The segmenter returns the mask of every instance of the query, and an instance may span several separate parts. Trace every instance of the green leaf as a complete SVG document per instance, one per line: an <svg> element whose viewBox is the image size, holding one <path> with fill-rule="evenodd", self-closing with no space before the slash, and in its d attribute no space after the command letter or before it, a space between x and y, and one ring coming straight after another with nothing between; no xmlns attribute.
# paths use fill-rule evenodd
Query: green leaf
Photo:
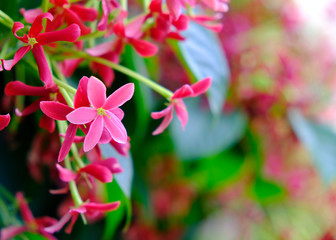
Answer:
<svg viewBox="0 0 336 240"><path fill-rule="evenodd" d="M333 130L326 126L305 118L299 111L295 110L291 110L289 113L289 119L294 131L299 139L311 153L313 161L316 166L318 171L325 183L329 184L335 179L336 173L336 135Z"/></svg>
<svg viewBox="0 0 336 240"><path fill-rule="evenodd" d="M200 109L197 99L186 99L185 102L189 115L189 120L184 130L182 130L181 125L176 116L175 116L171 125L170 130L176 150L178 156L183 160L192 160L213 155L223 151L240 140L244 133L246 125L246 117L241 112L237 111L230 114L223 114L216 116L213 115L208 111Z"/></svg>
<svg viewBox="0 0 336 240"><path fill-rule="evenodd" d="M228 84L229 72L229 68L224 53L217 36L211 31L191 21L187 30L182 33L186 39L178 44L181 55L191 72L198 81L208 77L212 77L212 84L208 93L210 107L213 113L220 114L225 101Z"/></svg>
<svg viewBox="0 0 336 240"><path fill-rule="evenodd" d="M210 191L220 189L226 185L229 184L239 176L241 172L243 164L244 164L244 160L243 156L230 152L224 152L209 158L201 159L198 168L195 172L195 174L191 176L196 183L200 183L202 188L206 191Z"/></svg>
<svg viewBox="0 0 336 240"><path fill-rule="evenodd" d="M47 240L47 238L39 234L27 232L23 234L21 234L14 239L31 240Z"/></svg>
<svg viewBox="0 0 336 240"><path fill-rule="evenodd" d="M257 177L253 184L251 185L250 192L253 198L254 198L261 203L265 204L268 203L274 202L280 200L284 197L285 191L283 187L282 187L278 184L272 181L268 180L265 179L261 177Z"/></svg>

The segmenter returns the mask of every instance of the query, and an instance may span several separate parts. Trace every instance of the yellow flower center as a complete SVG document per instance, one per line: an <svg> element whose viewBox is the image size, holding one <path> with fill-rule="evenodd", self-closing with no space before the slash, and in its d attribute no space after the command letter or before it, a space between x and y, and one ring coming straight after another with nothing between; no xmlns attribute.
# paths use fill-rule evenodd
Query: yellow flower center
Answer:
<svg viewBox="0 0 336 240"><path fill-rule="evenodd" d="M29 38L29 43L28 44L32 46L33 46L33 45L38 43L36 39L34 38Z"/></svg>
<svg viewBox="0 0 336 240"><path fill-rule="evenodd" d="M97 110L97 114L103 116L107 116L106 111L105 113L105 109L101 108L98 108Z"/></svg>

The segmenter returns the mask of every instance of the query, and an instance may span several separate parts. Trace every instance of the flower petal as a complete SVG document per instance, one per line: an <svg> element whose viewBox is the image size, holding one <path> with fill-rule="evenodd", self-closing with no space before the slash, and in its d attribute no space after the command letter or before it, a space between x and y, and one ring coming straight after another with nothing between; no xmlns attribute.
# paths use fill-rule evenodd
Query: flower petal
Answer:
<svg viewBox="0 0 336 240"><path fill-rule="evenodd" d="M70 9L74 12L79 16L81 20L86 21L95 21L97 19L98 13L96 9L92 8L88 8L78 4L71 4Z"/></svg>
<svg viewBox="0 0 336 240"><path fill-rule="evenodd" d="M28 231L28 226L8 226L10 227L2 228L0 234L2 240L8 240L12 239L16 236L24 232Z"/></svg>
<svg viewBox="0 0 336 240"><path fill-rule="evenodd" d="M38 87L26 85L26 84L20 81L14 81L8 83L5 88L5 94L8 96L16 96L20 95L27 96L47 96L51 93L50 89L48 89L44 87Z"/></svg>
<svg viewBox="0 0 336 240"><path fill-rule="evenodd" d="M182 100L179 99L178 104L175 104L175 108L176 114L181 123L182 127L182 129L184 129L186 124L188 120L188 113L185 105Z"/></svg>
<svg viewBox="0 0 336 240"><path fill-rule="evenodd" d="M91 76L89 79L88 84L88 98L91 104L96 108L100 108L105 104L106 98L106 88L104 84L100 80L95 77Z"/></svg>
<svg viewBox="0 0 336 240"><path fill-rule="evenodd" d="M43 113L49 117L56 120L63 120L63 121L67 120L65 116L74 110L70 107L64 104L58 102L50 101L43 101L41 102L40 103L40 107Z"/></svg>
<svg viewBox="0 0 336 240"><path fill-rule="evenodd" d="M168 126L172 120L173 116L173 111L172 106L167 107L168 111L163 120L156 130L151 134L156 135L157 135L163 132Z"/></svg>
<svg viewBox="0 0 336 240"><path fill-rule="evenodd" d="M62 72L65 77L71 77L72 75L79 65L84 59L67 59L63 61L60 66Z"/></svg>
<svg viewBox="0 0 336 240"><path fill-rule="evenodd" d="M182 12L182 7L180 1L181 0L166 0L167 6L170 13L176 21L176 19L178 19Z"/></svg>
<svg viewBox="0 0 336 240"><path fill-rule="evenodd" d="M164 117L164 116L168 115L171 110L171 108L173 107L169 106L168 107L158 112L153 112L151 113L151 117L154 119L159 119Z"/></svg>
<svg viewBox="0 0 336 240"><path fill-rule="evenodd" d="M37 16L43 13L43 10L39 8L26 10L23 8L22 8L19 10L20 12L23 16L26 21L27 22L31 24L33 23Z"/></svg>
<svg viewBox="0 0 336 240"><path fill-rule="evenodd" d="M71 218L72 218L73 214L69 212L67 213L56 223L55 224L48 227L44 228L44 232L45 231L49 233L53 233L52 234L59 231Z"/></svg>
<svg viewBox="0 0 336 240"><path fill-rule="evenodd" d="M122 109L118 108L115 108L108 111L110 112L116 116L117 116L118 119L122 120L124 117L124 111L123 113Z"/></svg>
<svg viewBox="0 0 336 240"><path fill-rule="evenodd" d="M44 53L42 46L38 44L35 44L33 47L32 52L33 54L38 67L39 75L41 80L45 85L48 88L54 88L56 85L53 80L51 72Z"/></svg>
<svg viewBox="0 0 336 240"><path fill-rule="evenodd" d="M176 90L171 98L172 99L180 98L191 97L194 91L193 90L190 85L186 84L184 85L180 88Z"/></svg>
<svg viewBox="0 0 336 240"><path fill-rule="evenodd" d="M66 21L68 25L75 24L77 24L79 26L80 30L80 34L82 35L86 35L90 33L91 31L91 29L86 26L75 12L70 9L64 8L64 13L65 21Z"/></svg>
<svg viewBox="0 0 336 240"><path fill-rule="evenodd" d="M103 79L107 87L110 87L113 81L115 76L112 68L105 66L105 65L93 62L92 64L97 71L98 75Z"/></svg>
<svg viewBox="0 0 336 240"><path fill-rule="evenodd" d="M37 16L32 24L32 25L28 33L28 37L31 38L35 38L43 29L43 24L42 20L45 18L49 19L51 22L53 19L53 15L51 13L47 12L46 13L42 13L42 14Z"/></svg>
<svg viewBox="0 0 336 240"><path fill-rule="evenodd" d="M69 152L71 148L71 146L74 141L75 135L76 137L76 132L78 127L75 125L70 123L66 132L65 137L60 150L59 153L58 158L58 162L59 162L63 161L66 156Z"/></svg>
<svg viewBox="0 0 336 240"><path fill-rule="evenodd" d="M131 99L134 93L134 85L133 83L129 83L124 85L111 94L106 100L105 104L104 104L103 108L107 110L113 109L122 105L127 101Z"/></svg>
<svg viewBox="0 0 336 240"><path fill-rule="evenodd" d="M11 70L14 65L20 60L31 50L31 46L30 45L28 46L24 46L22 47L15 53L14 58L13 60L2 60L3 65L5 70L9 71L10 70Z"/></svg>
<svg viewBox="0 0 336 240"><path fill-rule="evenodd" d="M20 37L17 35L17 31L19 31L19 30L24 28L24 25L20 22L14 22L13 26L12 31L15 37L25 43L28 43L29 41L28 37L25 33L22 37Z"/></svg>
<svg viewBox="0 0 336 240"><path fill-rule="evenodd" d="M126 143L127 141L127 134L126 130L124 126L118 118L113 114L109 114L109 116L103 116L104 120L104 123L106 127L110 133L114 141L121 143Z"/></svg>
<svg viewBox="0 0 336 240"><path fill-rule="evenodd" d="M77 175L77 173L69 169L63 167L59 164L56 164L56 167L58 171L59 177L62 181L67 182L69 182L75 179L76 179Z"/></svg>
<svg viewBox="0 0 336 240"><path fill-rule="evenodd" d="M10 121L10 119L11 119L9 114L5 114L7 115L0 115L0 131L4 129L6 127L7 127Z"/></svg>
<svg viewBox="0 0 336 240"><path fill-rule="evenodd" d="M85 124L91 122L97 115L97 110L89 107L81 107L74 110L66 116L66 119L70 122L74 124Z"/></svg>
<svg viewBox="0 0 336 240"><path fill-rule="evenodd" d="M105 54L113 50L114 42L110 41L98 45L92 48L86 49L86 52L92 56L100 56Z"/></svg>
<svg viewBox="0 0 336 240"><path fill-rule="evenodd" d="M40 127L45 129L51 133L55 130L56 125L54 120L45 115L43 115L40 120L39 125Z"/></svg>
<svg viewBox="0 0 336 240"><path fill-rule="evenodd" d="M88 98L87 91L88 82L89 78L85 76L80 79L76 94L75 93L74 102L74 106L75 108L84 107L90 107L90 103Z"/></svg>
<svg viewBox="0 0 336 240"><path fill-rule="evenodd" d="M212 81L210 77L208 77L190 86L192 87L193 92L192 96L194 97L200 95L204 93L210 88L211 84Z"/></svg>
<svg viewBox="0 0 336 240"><path fill-rule="evenodd" d="M112 182L113 178L112 173L107 167L96 164L90 164L80 169L79 172L83 172L88 174L92 176L103 183Z"/></svg>
<svg viewBox="0 0 336 240"><path fill-rule="evenodd" d="M15 196L18 203L22 218L26 224L34 223L35 219L28 205L27 201L26 201L22 192L17 192Z"/></svg>
<svg viewBox="0 0 336 240"><path fill-rule="evenodd" d="M158 52L158 48L156 45L144 40L131 38L130 37L129 42L135 49L138 54L143 57L149 57L154 55Z"/></svg>
<svg viewBox="0 0 336 240"><path fill-rule="evenodd" d="M99 144L105 144L110 142L112 138L109 132L106 128L103 128L103 130L101 138L99 140Z"/></svg>
<svg viewBox="0 0 336 240"><path fill-rule="evenodd" d="M104 212L107 211L111 211L115 210L119 207L120 203L118 200L117 202L107 203L98 203L92 202L84 203L82 206L86 208L88 210L100 211Z"/></svg>
<svg viewBox="0 0 336 240"><path fill-rule="evenodd" d="M112 174L113 172L113 174L122 172L123 170L120 165L117 159L112 157L111 157L102 161L98 161L94 163L105 167L109 169Z"/></svg>
<svg viewBox="0 0 336 240"><path fill-rule="evenodd" d="M103 117L99 115L98 115L91 125L89 131L84 140L84 147L83 145L84 152L87 152L91 150L98 142L102 134L103 128Z"/></svg>
<svg viewBox="0 0 336 240"><path fill-rule="evenodd" d="M45 45L54 42L58 41L62 41L73 42L77 40L80 35L80 29L78 25L76 24L71 24L71 25L63 29L56 31L47 32L39 34L36 38L37 42L42 45Z"/></svg>

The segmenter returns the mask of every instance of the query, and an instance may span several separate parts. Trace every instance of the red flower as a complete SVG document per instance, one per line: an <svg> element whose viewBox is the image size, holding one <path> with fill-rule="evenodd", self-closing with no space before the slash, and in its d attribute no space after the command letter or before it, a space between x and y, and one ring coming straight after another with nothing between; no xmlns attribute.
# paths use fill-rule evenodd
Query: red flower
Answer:
<svg viewBox="0 0 336 240"><path fill-rule="evenodd" d="M163 132L167 128L171 121L173 117L173 110L175 109L177 116L180 121L183 129L188 121L188 113L185 105L182 100L184 98L191 97L195 97L206 92L211 85L211 78L206 78L196 83L191 85L186 84L180 88L176 90L171 98L170 103L167 108L159 112L153 112L150 116L154 119L164 118L159 126L153 133L153 135L157 135Z"/></svg>
<svg viewBox="0 0 336 240"><path fill-rule="evenodd" d="M0 115L0 131L4 129L6 127L7 127L10 121L10 115L8 114L4 115Z"/></svg>
<svg viewBox="0 0 336 240"><path fill-rule="evenodd" d="M110 203L103 204L105 203L99 203L91 202L83 203L80 207L71 209L56 223L55 224L44 229L46 232L50 233L54 233L59 231L67 222L71 220L70 224L67 227L65 231L69 234L72 230L72 228L76 221L79 215L79 214L83 214L87 213L96 212L98 213L111 211L115 210L119 207L120 203L119 201Z"/></svg>
<svg viewBox="0 0 336 240"><path fill-rule="evenodd" d="M22 233L26 232L30 232L39 233L48 239L52 240L56 240L56 238L46 231L45 232L45 228L49 226L57 223L57 220L53 218L49 217L44 217L34 218L34 217L23 195L23 193L19 192L16 195L16 200L18 203L22 218L25 224L25 225L10 226L1 230L1 239L4 240L8 240Z"/></svg>
<svg viewBox="0 0 336 240"><path fill-rule="evenodd" d="M69 0L51 0L49 1L56 6L48 10L55 18L54 22L49 22L46 27L46 31L53 31L63 25L64 21L69 25L73 24L77 24L80 28L81 32L81 35L86 35L90 33L91 29L86 26L83 22L92 21L96 21L98 13L96 9L92 8L87 8L79 4L69 4Z"/></svg>
<svg viewBox="0 0 336 240"><path fill-rule="evenodd" d="M33 54L37 64L40 78L44 83L47 88L52 88L56 86L52 79L52 75L49 68L42 46L48 44L58 41L63 41L74 42L78 38L80 34L80 30L77 24L73 24L66 28L61 30L51 32L47 32L41 33L43 29L42 19L47 18L50 22L54 17L49 13L44 13L36 17L27 35L25 34L21 37L17 36L17 31L24 28L23 24L19 22L15 22L13 26L13 33L17 39L27 44L19 49L14 56L14 59L10 60L2 60L3 65L6 70L10 70L23 56L31 50Z"/></svg>

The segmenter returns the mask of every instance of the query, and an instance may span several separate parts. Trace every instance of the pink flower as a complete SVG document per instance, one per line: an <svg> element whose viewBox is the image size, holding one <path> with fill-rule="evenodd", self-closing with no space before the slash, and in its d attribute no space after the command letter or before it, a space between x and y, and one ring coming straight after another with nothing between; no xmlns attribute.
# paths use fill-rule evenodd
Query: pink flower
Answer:
<svg viewBox="0 0 336 240"><path fill-rule="evenodd" d="M49 21L53 20L53 16L49 13L44 13L36 17L27 35L25 34L21 37L17 35L17 31L24 28L23 24L19 22L15 22L13 26L13 33L17 39L27 44L27 45L20 48L14 55L14 59L10 60L2 60L2 62L4 69L9 70L26 54L27 54L31 49L37 64L39 72L39 76L46 86L47 88L51 88L55 86L52 77L42 46L48 44L52 43L56 41L63 41L74 42L78 38L80 34L80 30L77 24L73 24L66 28L61 30L51 32L47 32L41 33L43 27L42 20L46 17Z"/></svg>
<svg viewBox="0 0 336 240"><path fill-rule="evenodd" d="M88 35L91 31L90 27L85 26L84 22L90 21L91 22L96 20L98 14L96 9L92 8L88 8L80 4L76 4L74 3L70 4L68 0L50 0L51 3L55 5L53 8L49 9L49 11L55 18L54 22L49 22L46 27L46 31L53 31L63 25L66 21L67 25L76 24L80 27L81 35Z"/></svg>
<svg viewBox="0 0 336 240"><path fill-rule="evenodd" d="M91 176L104 183L111 182L112 182L113 178L113 174L118 173L120 173L122 170L116 158L108 158L105 160L101 161L97 161L93 163L89 164L84 167L80 168L77 172L64 168L61 165L57 164L56 167L59 173L59 177L62 181L67 182L69 182L76 179L81 176L80 175L81 173L85 173Z"/></svg>
<svg viewBox="0 0 336 240"><path fill-rule="evenodd" d="M10 226L1 230L1 239L4 240L8 240L24 232L30 232L39 233L48 239L52 240L56 240L56 238L46 231L43 229L46 227L57 223L57 220L53 218L49 217L44 217L34 218L34 217L22 193L18 192L16 195L16 200L19 206L19 207L23 221L24 221L25 225Z"/></svg>
<svg viewBox="0 0 336 240"><path fill-rule="evenodd" d="M183 129L188 121L188 113L185 105L182 100L183 98L199 96L207 91L211 85L211 78L206 78L196 83L191 85L186 84L180 88L176 90L171 98L170 103L167 108L159 112L153 112L150 116L154 119L158 119L163 118L163 120L157 129L153 133L153 135L157 135L163 132L167 128L171 121L173 117L173 110L175 109L177 116L180 121Z"/></svg>
<svg viewBox="0 0 336 240"><path fill-rule="evenodd" d="M89 101L92 107L81 107L74 110L66 116L67 120L71 123L80 125L89 123L93 121L90 126L89 130L84 140L84 151L86 152L92 149L99 141L102 136L104 128L113 140L120 143L127 143L127 133L125 128L121 122L123 116L123 112L119 107L131 98L134 92L134 84L130 83L125 85L114 92L106 99L106 87L100 80L92 76L88 81L87 92Z"/></svg>
<svg viewBox="0 0 336 240"><path fill-rule="evenodd" d="M7 127L10 121L10 115L8 114L4 115L0 115L0 131L4 129L6 127Z"/></svg>
<svg viewBox="0 0 336 240"><path fill-rule="evenodd" d="M107 203L106 204L102 203L97 203L93 202L83 203L80 207L71 209L56 223L55 224L44 229L47 232L52 234L59 231L67 222L71 220L70 224L67 227L65 231L69 234L71 232L72 228L76 221L80 213L81 214L93 212L97 212L98 213L111 211L115 210L119 207L120 203L118 200L117 202Z"/></svg>

